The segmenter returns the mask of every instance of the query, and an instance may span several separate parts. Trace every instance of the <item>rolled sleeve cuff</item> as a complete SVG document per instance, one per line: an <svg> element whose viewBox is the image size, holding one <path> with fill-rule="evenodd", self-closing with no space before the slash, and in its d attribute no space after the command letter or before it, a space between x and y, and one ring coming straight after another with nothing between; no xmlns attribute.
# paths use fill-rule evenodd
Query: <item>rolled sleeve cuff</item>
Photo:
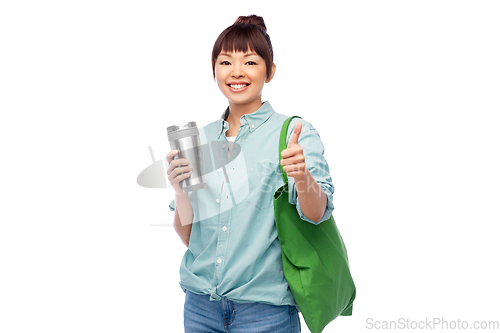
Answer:
<svg viewBox="0 0 500 333"><path fill-rule="evenodd" d="M169 208L171 211L175 211L175 200L174 200L170 203Z"/></svg>

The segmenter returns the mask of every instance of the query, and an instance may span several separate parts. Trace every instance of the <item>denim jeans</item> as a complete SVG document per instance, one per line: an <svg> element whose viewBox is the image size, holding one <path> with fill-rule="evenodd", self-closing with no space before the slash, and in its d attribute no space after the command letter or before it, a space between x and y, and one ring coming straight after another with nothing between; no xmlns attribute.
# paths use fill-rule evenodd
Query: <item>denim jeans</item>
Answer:
<svg viewBox="0 0 500 333"><path fill-rule="evenodd" d="M184 309L184 327L186 333L198 332L245 333L262 333L266 332L281 333L292 333L301 332L300 321L296 306L288 305L277 306L258 302L252 303L244 303L234 302L224 297L218 301L209 301L210 295L199 295L186 290Z"/></svg>

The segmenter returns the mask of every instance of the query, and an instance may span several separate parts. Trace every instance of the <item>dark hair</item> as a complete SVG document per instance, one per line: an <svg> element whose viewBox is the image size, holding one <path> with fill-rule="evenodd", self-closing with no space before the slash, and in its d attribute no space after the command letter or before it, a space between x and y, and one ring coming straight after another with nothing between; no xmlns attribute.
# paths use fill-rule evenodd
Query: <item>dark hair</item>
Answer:
<svg viewBox="0 0 500 333"><path fill-rule="evenodd" d="M267 30L262 17L253 15L241 16L229 27L224 30L219 36L214 45L212 53L212 60L213 74L215 79L215 65L218 55L223 51L244 52L251 51L255 52L265 60L267 77L271 76L273 61L273 50L270 38L266 31Z"/></svg>

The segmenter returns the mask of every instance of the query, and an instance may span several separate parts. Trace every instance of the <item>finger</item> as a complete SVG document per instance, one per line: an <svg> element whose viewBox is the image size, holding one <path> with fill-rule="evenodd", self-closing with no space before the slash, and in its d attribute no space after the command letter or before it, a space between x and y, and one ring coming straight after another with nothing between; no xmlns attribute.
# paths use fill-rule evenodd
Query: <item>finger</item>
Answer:
<svg viewBox="0 0 500 333"><path fill-rule="evenodd" d="M299 154L303 154L303 150L301 146L298 144L295 145L289 148L283 150L281 154L283 160Z"/></svg>
<svg viewBox="0 0 500 333"><path fill-rule="evenodd" d="M167 170L167 174L169 177L169 179L173 179L174 178L178 175L184 172L190 171L194 168L191 166L178 166L180 167L175 167L171 169L170 168Z"/></svg>
<svg viewBox="0 0 500 333"><path fill-rule="evenodd" d="M173 150L171 151L166 155L167 161L169 164L172 162L174 156L178 154L179 152L179 150Z"/></svg>
<svg viewBox="0 0 500 333"><path fill-rule="evenodd" d="M183 175L182 173L192 173L190 172L194 169L193 168L192 166L187 166L183 167L174 168L174 170L169 173L168 172L169 180L172 182L178 178L178 177L182 177ZM181 178L181 179L182 180L184 178Z"/></svg>
<svg viewBox="0 0 500 333"><path fill-rule="evenodd" d="M172 186L174 187L182 181L187 178L191 176L192 172L187 172L183 174L176 177L170 181Z"/></svg>
<svg viewBox="0 0 500 333"><path fill-rule="evenodd" d="M288 173L295 172L303 172L305 169L305 163L298 163L291 165L283 166L283 171L288 174Z"/></svg>
<svg viewBox="0 0 500 333"><path fill-rule="evenodd" d="M167 174L170 175L173 171L177 169L182 168L182 166L189 166L190 162L185 159L175 159L177 160L173 160L169 165L169 167L167 170Z"/></svg>
<svg viewBox="0 0 500 333"><path fill-rule="evenodd" d="M178 175L184 172L192 171L193 170L193 166L181 166L173 169L169 174L170 175L172 175L172 177L176 177L176 175Z"/></svg>
<svg viewBox="0 0 500 333"><path fill-rule="evenodd" d="M289 148L293 146L294 145L298 144L299 135L300 135L302 127L302 122L301 124L300 122L295 125L294 130L288 143L287 148Z"/></svg>
<svg viewBox="0 0 500 333"><path fill-rule="evenodd" d="M283 159L280 162L282 166L292 165L295 164L304 163L305 161L305 157L301 154L297 154L289 158Z"/></svg>
<svg viewBox="0 0 500 333"><path fill-rule="evenodd" d="M169 166L170 169L172 169L178 166L183 165L189 165L190 163L189 161L183 158L177 158L179 159L174 159L170 161Z"/></svg>

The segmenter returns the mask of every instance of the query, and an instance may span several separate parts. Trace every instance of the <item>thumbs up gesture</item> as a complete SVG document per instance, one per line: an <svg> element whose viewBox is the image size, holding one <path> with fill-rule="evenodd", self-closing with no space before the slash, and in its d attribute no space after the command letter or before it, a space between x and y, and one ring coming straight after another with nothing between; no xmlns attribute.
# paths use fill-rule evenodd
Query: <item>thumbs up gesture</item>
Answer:
<svg viewBox="0 0 500 333"><path fill-rule="evenodd" d="M299 138L302 128L302 123L298 122L295 126L294 130L288 143L287 148L282 151L281 155L282 157L281 164L283 167L284 172L286 172L288 177L293 177L297 180L305 177L308 171L306 167L305 161L305 157L303 151L301 147L298 143Z"/></svg>

